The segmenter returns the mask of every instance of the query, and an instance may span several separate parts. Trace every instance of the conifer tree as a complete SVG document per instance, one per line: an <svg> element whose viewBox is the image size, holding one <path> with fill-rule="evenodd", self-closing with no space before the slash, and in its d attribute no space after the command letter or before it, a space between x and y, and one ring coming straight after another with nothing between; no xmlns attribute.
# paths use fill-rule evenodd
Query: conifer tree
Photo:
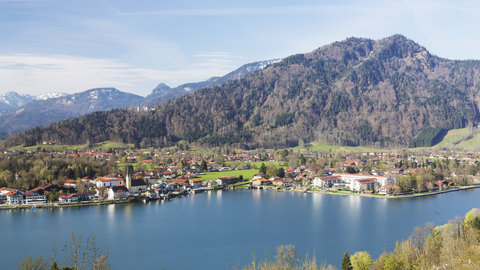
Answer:
<svg viewBox="0 0 480 270"><path fill-rule="evenodd" d="M353 267L351 263L350 257L347 251L346 251L344 255L342 260L342 264L341 266L342 270L353 270Z"/></svg>

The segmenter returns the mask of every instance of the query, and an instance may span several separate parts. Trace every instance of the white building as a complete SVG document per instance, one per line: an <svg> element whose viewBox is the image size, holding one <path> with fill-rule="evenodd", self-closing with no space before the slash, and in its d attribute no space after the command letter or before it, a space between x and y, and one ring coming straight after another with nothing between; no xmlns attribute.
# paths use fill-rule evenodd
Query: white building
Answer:
<svg viewBox="0 0 480 270"><path fill-rule="evenodd" d="M31 192L27 191L24 195L24 203L28 205L39 205L46 204L47 202L47 196L42 194L39 194L35 192Z"/></svg>
<svg viewBox="0 0 480 270"><path fill-rule="evenodd" d="M96 187L100 188L121 185L123 184L124 180L123 178L105 177L101 177L96 179L95 180Z"/></svg>
<svg viewBox="0 0 480 270"><path fill-rule="evenodd" d="M362 179L355 179L350 182L349 187L351 191L360 191L360 192L368 190L373 190L377 182L375 178L364 178Z"/></svg>
<svg viewBox="0 0 480 270"><path fill-rule="evenodd" d="M108 189L108 195L107 199L109 200L113 200L124 199L128 198L129 193L128 189L124 186L113 186Z"/></svg>
<svg viewBox="0 0 480 270"><path fill-rule="evenodd" d="M334 174L333 177L337 177L341 179L341 181L345 182L350 189L350 190L354 191L373 190L375 183L379 183L378 184L380 192L384 186L389 185L395 182L395 179L389 176L361 175L363 174Z"/></svg>
<svg viewBox="0 0 480 270"><path fill-rule="evenodd" d="M313 186L324 190L325 189L330 188L335 184L339 183L342 181L340 177L336 176L327 176L325 177L316 177L313 179L312 184Z"/></svg>
<svg viewBox="0 0 480 270"><path fill-rule="evenodd" d="M63 195L59 197L59 202L62 203L74 203L78 201L78 196L77 196L74 194L71 194L67 195Z"/></svg>
<svg viewBox="0 0 480 270"><path fill-rule="evenodd" d="M12 205L22 204L23 202L24 197L22 192L18 190L12 190L6 194L7 200L7 204Z"/></svg>

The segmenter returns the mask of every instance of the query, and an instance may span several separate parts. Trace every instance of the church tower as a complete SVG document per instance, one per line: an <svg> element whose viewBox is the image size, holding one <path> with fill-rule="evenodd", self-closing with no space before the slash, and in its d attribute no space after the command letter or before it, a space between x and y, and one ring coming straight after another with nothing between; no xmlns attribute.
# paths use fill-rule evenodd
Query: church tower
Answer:
<svg viewBox="0 0 480 270"><path fill-rule="evenodd" d="M132 166L128 165L127 164L127 168L125 178L125 184L128 190L129 189L131 188L131 176L130 167Z"/></svg>

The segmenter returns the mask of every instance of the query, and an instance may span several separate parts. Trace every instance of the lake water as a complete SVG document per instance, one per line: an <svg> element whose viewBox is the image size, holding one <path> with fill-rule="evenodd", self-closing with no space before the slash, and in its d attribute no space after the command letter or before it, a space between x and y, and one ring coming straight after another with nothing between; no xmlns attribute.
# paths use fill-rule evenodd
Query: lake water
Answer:
<svg viewBox="0 0 480 270"><path fill-rule="evenodd" d="M462 216L471 209L480 207L480 190L476 189L420 198L387 200L354 196L339 196L324 194L309 194L293 192L259 191L222 191L199 194L162 203L158 202L57 209L19 210L0 211L0 269L15 269L21 258L28 256L49 258L52 254L52 246L61 247L70 239L72 232L85 235L95 233L98 247L109 247L109 262L113 269L233 269L235 265L243 266L248 263L252 253L261 258L267 252L274 256L276 246L283 244L294 244L301 255L316 253L317 260L339 266L344 252L369 251L375 259L384 251L392 250L396 241L404 239L410 235L415 226L422 226L428 222L443 224L458 216Z"/></svg>

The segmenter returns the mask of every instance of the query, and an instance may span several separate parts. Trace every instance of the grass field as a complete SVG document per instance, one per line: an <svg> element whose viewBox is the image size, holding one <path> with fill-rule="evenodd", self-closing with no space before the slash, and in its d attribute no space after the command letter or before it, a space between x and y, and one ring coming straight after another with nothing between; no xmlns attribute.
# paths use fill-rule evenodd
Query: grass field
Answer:
<svg viewBox="0 0 480 270"><path fill-rule="evenodd" d="M137 163L119 163L115 165L118 170L126 170L126 168L127 164L132 165L134 168L135 169L137 168L139 164ZM146 170L152 170L156 168L162 168L161 166L157 166L152 164L143 164L143 166L145 169Z"/></svg>
<svg viewBox="0 0 480 270"><path fill-rule="evenodd" d="M360 146L356 147L348 146L343 146L329 145L324 143L318 142L311 142L313 143L306 144L303 148L299 146L292 148L295 150L309 149L310 150L323 152L330 151L334 152L335 151L349 151L366 152L385 151L389 151L385 149L384 149L368 147L364 147Z"/></svg>
<svg viewBox="0 0 480 270"><path fill-rule="evenodd" d="M232 171L214 172L208 172L203 174L199 174L200 178L207 181L214 180L220 177L224 177L233 176L239 177L241 174L243 177L243 179L251 179L254 175L258 173L258 169L249 169L247 170L236 170Z"/></svg>
<svg viewBox="0 0 480 270"><path fill-rule="evenodd" d="M87 144L74 145L67 145L45 144L47 145L39 144L41 145L27 146L29 147L19 146L11 147L10 150L16 150L35 151L39 148L51 151L69 151L82 150L87 148ZM120 149L133 148L133 144L125 144L120 142L108 141L97 143L92 145L92 149Z"/></svg>
<svg viewBox="0 0 480 270"><path fill-rule="evenodd" d="M127 144L119 142L111 141L106 141L101 143L95 144L93 146L94 149L111 149L109 148L116 149L124 149L133 148L134 146L134 144Z"/></svg>
<svg viewBox="0 0 480 270"><path fill-rule="evenodd" d="M480 134L478 130L471 132L469 128L463 128L461 129L455 129L449 130L441 142L431 147L427 147L415 148L421 150L426 149L428 150L434 148L454 148L468 150L478 150L480 147Z"/></svg>
<svg viewBox="0 0 480 270"><path fill-rule="evenodd" d="M434 146L442 147L446 147L455 145L462 141L463 141L467 138L470 133L469 129L468 128L465 128L461 129L454 129L447 132L447 133L441 142Z"/></svg>
<svg viewBox="0 0 480 270"><path fill-rule="evenodd" d="M81 145L37 145L25 147L23 146L15 146L10 148L10 150L19 150L32 151L36 151L38 148L43 149L50 151L68 151L81 150L85 148L87 144L83 144Z"/></svg>
<svg viewBox="0 0 480 270"><path fill-rule="evenodd" d="M239 162L226 162L226 165L229 166L234 166L241 167L246 165L247 164L251 164L249 165L253 168L260 168L262 163L263 163L267 166L270 165L274 165L278 167L288 168L288 164L287 162L277 161L268 161L250 162L243 162L237 161Z"/></svg>

